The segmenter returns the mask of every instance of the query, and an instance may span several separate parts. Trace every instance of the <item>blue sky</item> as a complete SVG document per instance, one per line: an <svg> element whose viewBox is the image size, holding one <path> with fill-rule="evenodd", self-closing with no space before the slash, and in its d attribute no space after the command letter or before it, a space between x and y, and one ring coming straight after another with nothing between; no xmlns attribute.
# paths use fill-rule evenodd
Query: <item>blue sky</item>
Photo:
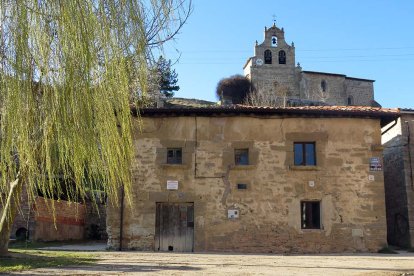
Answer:
<svg viewBox="0 0 414 276"><path fill-rule="evenodd" d="M286 42L295 42L296 52L296 62L300 62L303 70L345 74L352 77L372 79L376 80L374 84L375 99L384 107L414 107L414 89L412 81L414 77L414 0L368 0L326 1L232 0L193 0L194 10L187 23L173 42L169 43L165 49L165 56L177 62L173 67L178 74L180 88L175 97L195 98L216 101L215 88L220 79L236 74L243 74L243 66L248 57L252 56L255 40L262 42L264 27L273 25L273 15L276 15L276 26L284 27Z"/></svg>

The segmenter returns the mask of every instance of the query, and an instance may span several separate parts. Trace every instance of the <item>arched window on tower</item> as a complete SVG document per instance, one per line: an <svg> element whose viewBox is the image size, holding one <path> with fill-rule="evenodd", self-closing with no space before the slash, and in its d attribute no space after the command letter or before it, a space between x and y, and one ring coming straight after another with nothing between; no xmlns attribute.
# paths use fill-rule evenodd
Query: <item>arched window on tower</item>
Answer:
<svg viewBox="0 0 414 276"><path fill-rule="evenodd" d="M280 50L282 51L279 51L279 64L286 64L286 54L284 50Z"/></svg>
<svg viewBox="0 0 414 276"><path fill-rule="evenodd" d="M326 92L327 88L327 84L325 80L322 80L321 83L321 88L322 92Z"/></svg>
<svg viewBox="0 0 414 276"><path fill-rule="evenodd" d="M354 105L354 100L352 96L348 96L347 101L347 105Z"/></svg>
<svg viewBox="0 0 414 276"><path fill-rule="evenodd" d="M270 50L265 50L264 55L265 64L272 64L272 54Z"/></svg>
<svg viewBox="0 0 414 276"><path fill-rule="evenodd" d="M277 47L277 38L274 34L274 36L272 36L271 41L271 46L273 47Z"/></svg>

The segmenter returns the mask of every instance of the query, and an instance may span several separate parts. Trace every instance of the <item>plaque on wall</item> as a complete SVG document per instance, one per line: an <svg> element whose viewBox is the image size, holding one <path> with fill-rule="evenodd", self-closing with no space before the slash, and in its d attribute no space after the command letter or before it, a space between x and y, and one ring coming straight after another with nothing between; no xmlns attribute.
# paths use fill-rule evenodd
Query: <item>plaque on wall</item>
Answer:
<svg viewBox="0 0 414 276"><path fill-rule="evenodd" d="M379 157L373 157L371 158L370 159L370 171L382 171L382 167L381 160Z"/></svg>
<svg viewBox="0 0 414 276"><path fill-rule="evenodd" d="M178 190L178 181L174 180L167 180L167 190Z"/></svg>

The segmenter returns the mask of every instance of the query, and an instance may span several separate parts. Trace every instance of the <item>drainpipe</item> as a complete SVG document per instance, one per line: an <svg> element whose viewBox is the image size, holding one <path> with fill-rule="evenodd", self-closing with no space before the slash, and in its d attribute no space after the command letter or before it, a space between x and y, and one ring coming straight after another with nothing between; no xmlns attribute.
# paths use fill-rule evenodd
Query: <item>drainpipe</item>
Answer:
<svg viewBox="0 0 414 276"><path fill-rule="evenodd" d="M124 185L122 185L121 188L120 211L120 233L119 237L120 241L119 242L120 246L119 247L119 251L122 251L122 247L123 233L123 223L124 199L125 194L124 193Z"/></svg>
<svg viewBox="0 0 414 276"><path fill-rule="evenodd" d="M195 136L194 153L194 178L197 178L197 146L198 148L197 143L198 143L197 138L197 116L194 116L195 132Z"/></svg>
<svg viewBox="0 0 414 276"><path fill-rule="evenodd" d="M414 191L413 171L412 164L411 147L411 140L410 129L410 125L408 121L405 121L405 122L407 125L407 139L408 155L409 161L410 173L411 187Z"/></svg>

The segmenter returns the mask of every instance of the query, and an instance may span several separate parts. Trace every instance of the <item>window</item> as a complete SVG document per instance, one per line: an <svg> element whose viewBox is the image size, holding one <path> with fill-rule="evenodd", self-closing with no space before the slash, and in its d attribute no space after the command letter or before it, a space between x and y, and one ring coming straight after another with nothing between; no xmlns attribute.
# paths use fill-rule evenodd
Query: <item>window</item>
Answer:
<svg viewBox="0 0 414 276"><path fill-rule="evenodd" d="M167 164L182 164L182 149L180 148L168 148L167 151Z"/></svg>
<svg viewBox="0 0 414 276"><path fill-rule="evenodd" d="M353 97L351 96L350 95L347 99L347 105L353 105Z"/></svg>
<svg viewBox="0 0 414 276"><path fill-rule="evenodd" d="M327 88L327 84L325 80L322 80L321 83L321 88L322 92L326 92Z"/></svg>
<svg viewBox="0 0 414 276"><path fill-rule="evenodd" d="M301 204L301 228L304 229L319 229L321 228L320 217L320 202L318 201L302 201Z"/></svg>
<svg viewBox="0 0 414 276"><path fill-rule="evenodd" d="M272 64L272 54L270 50L265 50L264 55L265 64Z"/></svg>
<svg viewBox="0 0 414 276"><path fill-rule="evenodd" d="M237 189L240 190L246 190L247 188L247 184L242 183L238 183L237 185Z"/></svg>
<svg viewBox="0 0 414 276"><path fill-rule="evenodd" d="M294 145L294 165L297 166L315 166L316 164L315 146L315 142L295 142Z"/></svg>
<svg viewBox="0 0 414 276"><path fill-rule="evenodd" d="M279 64L286 64L286 55L285 51L281 50L280 52L279 50Z"/></svg>
<svg viewBox="0 0 414 276"><path fill-rule="evenodd" d="M271 46L273 47L277 47L277 37L276 36L272 36L271 41Z"/></svg>
<svg viewBox="0 0 414 276"><path fill-rule="evenodd" d="M248 149L235 149L235 165L249 165L249 158Z"/></svg>

